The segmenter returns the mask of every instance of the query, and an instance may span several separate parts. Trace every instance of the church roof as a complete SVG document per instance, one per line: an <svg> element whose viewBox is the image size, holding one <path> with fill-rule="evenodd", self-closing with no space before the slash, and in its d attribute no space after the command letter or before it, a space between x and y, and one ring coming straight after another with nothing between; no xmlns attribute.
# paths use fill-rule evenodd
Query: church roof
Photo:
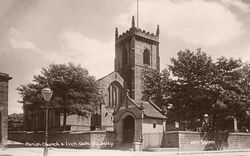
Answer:
<svg viewBox="0 0 250 156"><path fill-rule="evenodd" d="M132 100L134 104L135 102L135 104L140 107L143 106L144 112L145 115L149 117L158 118L166 119L167 118L163 115L162 114L160 111L161 111L159 107L157 107L154 103L147 101L140 101Z"/></svg>
<svg viewBox="0 0 250 156"><path fill-rule="evenodd" d="M118 73L114 71L96 80L99 81L115 73L119 74Z"/></svg>

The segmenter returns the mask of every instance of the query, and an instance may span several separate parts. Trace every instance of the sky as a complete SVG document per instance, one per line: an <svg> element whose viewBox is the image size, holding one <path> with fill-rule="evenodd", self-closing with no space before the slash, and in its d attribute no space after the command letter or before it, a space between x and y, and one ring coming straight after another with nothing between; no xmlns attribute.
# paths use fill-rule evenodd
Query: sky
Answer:
<svg viewBox="0 0 250 156"><path fill-rule="evenodd" d="M90 75L94 75L97 79L108 74L114 70L114 46L115 28L118 27L119 35L131 27L131 19L134 14L136 20L136 0L21 0L0 0L0 72L8 73L13 78L9 83L9 114L14 113L22 113L22 104L16 102L21 99L16 88L22 84L32 83L33 75L40 74L41 68L46 67L52 63L65 63L72 62L80 65L89 70ZM139 0L139 28L155 33L158 23L160 26L160 47L161 69L165 69L170 62L170 58L175 57L178 51L188 49L194 51L198 48L200 48L215 60L220 56L240 58L244 61L250 61L250 0Z"/></svg>

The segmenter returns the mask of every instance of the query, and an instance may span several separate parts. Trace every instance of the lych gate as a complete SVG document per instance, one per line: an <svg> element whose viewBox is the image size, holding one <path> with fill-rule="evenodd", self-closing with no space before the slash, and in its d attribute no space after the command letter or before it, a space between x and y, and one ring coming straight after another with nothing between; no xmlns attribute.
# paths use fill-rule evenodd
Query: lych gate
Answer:
<svg viewBox="0 0 250 156"><path fill-rule="evenodd" d="M136 101L128 97L127 97L114 113L114 122L116 137L116 145L121 146L125 143L125 145L128 143L138 142L141 142L143 145L143 149L145 149L149 147L149 142L155 147L159 147L161 142L159 139L155 141L155 137L151 143L149 139L155 136L159 136L162 135L165 130L165 116L164 116L160 113L160 109L154 104L150 102L146 101Z"/></svg>

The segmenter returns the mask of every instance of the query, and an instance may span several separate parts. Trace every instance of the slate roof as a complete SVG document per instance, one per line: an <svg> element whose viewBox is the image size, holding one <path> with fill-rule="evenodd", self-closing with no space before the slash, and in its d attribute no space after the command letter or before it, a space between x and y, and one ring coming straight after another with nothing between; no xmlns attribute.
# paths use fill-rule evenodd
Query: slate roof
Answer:
<svg viewBox="0 0 250 156"><path fill-rule="evenodd" d="M144 113L146 116L156 118L160 118L165 119L167 118L163 115L162 115L160 111L161 111L161 109L151 102L145 101L140 101L132 100L132 102L136 104L139 107L143 106L145 112Z"/></svg>

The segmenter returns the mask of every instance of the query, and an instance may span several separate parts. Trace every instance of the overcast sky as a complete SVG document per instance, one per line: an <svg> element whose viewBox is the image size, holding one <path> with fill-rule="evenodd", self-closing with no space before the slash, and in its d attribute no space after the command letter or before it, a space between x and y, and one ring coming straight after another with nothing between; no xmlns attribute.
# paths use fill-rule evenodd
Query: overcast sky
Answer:
<svg viewBox="0 0 250 156"><path fill-rule="evenodd" d="M9 84L9 113L17 112L18 113L22 112L22 105L17 102L20 98L16 89L20 84L26 84L32 82L33 75L40 73L42 67L46 67L52 63L63 63L72 62L76 64L80 64L89 70L90 74L99 78L113 71L114 67L114 36L115 28L117 26L120 34L130 28L131 24L131 17L136 14L136 0L0 0L0 72L8 73L13 78ZM193 50L200 48L215 59L221 56L240 58L244 61L250 60L250 0L139 0L139 27L155 34L158 23L160 26L160 47L161 69L165 68L169 62L169 58L176 57L176 53L180 50L188 49Z"/></svg>

